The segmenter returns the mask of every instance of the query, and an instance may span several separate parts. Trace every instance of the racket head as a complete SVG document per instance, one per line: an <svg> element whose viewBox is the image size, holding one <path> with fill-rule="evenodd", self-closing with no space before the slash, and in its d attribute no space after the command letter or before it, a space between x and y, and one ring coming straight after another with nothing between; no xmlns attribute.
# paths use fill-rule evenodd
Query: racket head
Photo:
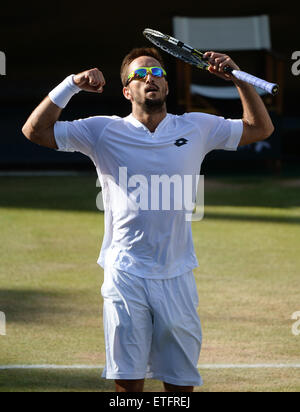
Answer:
<svg viewBox="0 0 300 412"><path fill-rule="evenodd" d="M151 42L156 46L175 57L178 58L187 63L195 66L201 69L208 70L209 66L209 63L203 59L203 54L202 52L187 45L180 41L175 38L157 31L148 28L143 31L143 35Z"/></svg>
<svg viewBox="0 0 300 412"><path fill-rule="evenodd" d="M157 31L148 28L143 31L143 35L151 42L158 47L177 58L200 69L209 70L210 64L203 57L203 53L200 51L180 41L175 38ZM279 86L276 84L270 83L262 79L260 79L247 73L232 69L229 66L225 71L232 74L241 80L265 90L269 93L274 95L278 93Z"/></svg>

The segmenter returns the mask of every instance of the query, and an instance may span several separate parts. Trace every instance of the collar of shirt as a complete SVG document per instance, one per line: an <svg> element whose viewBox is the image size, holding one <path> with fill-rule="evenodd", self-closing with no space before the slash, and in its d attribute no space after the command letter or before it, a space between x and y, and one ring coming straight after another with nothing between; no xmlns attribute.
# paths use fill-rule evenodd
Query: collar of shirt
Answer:
<svg viewBox="0 0 300 412"><path fill-rule="evenodd" d="M144 129L142 130L152 135L154 135L160 132L164 126L168 123L169 120L171 115L169 114L167 114L165 118L160 122L155 131L155 132L152 133L145 125L134 117L133 114L131 114L125 118L125 121L129 122L131 125L138 129Z"/></svg>

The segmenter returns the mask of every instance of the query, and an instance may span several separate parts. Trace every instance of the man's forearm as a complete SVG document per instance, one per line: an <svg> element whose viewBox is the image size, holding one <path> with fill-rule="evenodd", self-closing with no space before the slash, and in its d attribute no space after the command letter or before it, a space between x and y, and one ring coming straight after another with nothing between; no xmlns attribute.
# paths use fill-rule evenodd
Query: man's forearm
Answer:
<svg viewBox="0 0 300 412"><path fill-rule="evenodd" d="M103 74L96 68L94 68L75 75L70 75L54 89L49 94L33 112L28 119L23 127L22 132L30 141L49 148L57 149L54 133L54 126L61 114L63 107L64 109L73 96L83 90L90 92L100 93L101 94L105 85L105 80Z"/></svg>
<svg viewBox="0 0 300 412"><path fill-rule="evenodd" d="M249 125L265 128L268 130L273 129L273 125L271 119L263 101L254 88L254 87L244 82L238 82L236 86L240 95L241 100L243 108L243 120L247 121Z"/></svg>
<svg viewBox="0 0 300 412"><path fill-rule="evenodd" d="M33 112L29 118L27 122L29 122L31 127L35 130L46 129L53 126L57 122L63 110L53 103L48 96L47 96Z"/></svg>
<svg viewBox="0 0 300 412"><path fill-rule="evenodd" d="M211 51L204 54L204 56L210 64L209 71L217 76L227 80L233 81L239 92L244 112L243 115L243 121L244 125L243 134L240 142L240 146L247 145L268 138L275 130L268 112L262 100L253 87L246 83L237 79L223 70L228 66L236 70L240 70L238 66L232 60L229 56Z"/></svg>
<svg viewBox="0 0 300 412"><path fill-rule="evenodd" d="M49 94L33 112L25 124L22 130L25 136L31 141L43 146L56 149L57 147L54 134L54 126L61 114L63 107L64 109L74 94L78 93L81 89L73 83L73 75L70 75L54 89Z"/></svg>
<svg viewBox="0 0 300 412"><path fill-rule="evenodd" d="M48 96L47 96L33 112L28 119L22 129L23 133L27 138L33 142L47 147L56 149L57 147L55 140L54 133L54 126L57 121L61 115L62 109L53 103Z"/></svg>
<svg viewBox="0 0 300 412"><path fill-rule="evenodd" d="M249 144L254 142L268 138L274 131L274 127L271 119L269 114L263 101L256 91L254 87L244 82L238 81L235 84L238 90L241 99L243 110L243 116L244 128L246 129L246 133L244 133L241 143L241 145Z"/></svg>

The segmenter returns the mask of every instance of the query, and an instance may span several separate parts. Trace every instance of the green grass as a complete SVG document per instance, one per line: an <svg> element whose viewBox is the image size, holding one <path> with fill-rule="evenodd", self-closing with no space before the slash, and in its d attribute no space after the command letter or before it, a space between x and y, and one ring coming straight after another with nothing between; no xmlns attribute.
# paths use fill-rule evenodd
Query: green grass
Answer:
<svg viewBox="0 0 300 412"><path fill-rule="evenodd" d="M0 365L15 364L103 364L105 360L102 324L102 300L100 292L104 272L96 263L103 235L103 214L96 210L96 176L81 177L0 178L0 225L1 231L0 254L0 310L7 314L7 336L0 336ZM205 194L205 220L193 223L193 232L196 250L200 265L195 271L200 300L199 312L202 321L204 338L200 363L300 363L299 352L300 337L293 336L291 315L300 309L299 277L300 273L300 179L227 177L222 179L206 179ZM98 371L19 371L0 371L0 391L113 391L113 383L100 379ZM300 369L202 370L205 385L198 391L300 391ZM147 381L146 391L158 391L162 387L158 381Z"/></svg>

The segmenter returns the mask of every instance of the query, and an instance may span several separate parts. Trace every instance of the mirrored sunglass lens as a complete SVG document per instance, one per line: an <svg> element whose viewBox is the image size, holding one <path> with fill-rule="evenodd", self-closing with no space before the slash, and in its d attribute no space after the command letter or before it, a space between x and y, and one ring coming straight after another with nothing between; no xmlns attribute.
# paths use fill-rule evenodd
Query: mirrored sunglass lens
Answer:
<svg viewBox="0 0 300 412"><path fill-rule="evenodd" d="M144 78L147 74L147 70L145 69L139 69L135 71L135 77L138 78Z"/></svg>
<svg viewBox="0 0 300 412"><path fill-rule="evenodd" d="M152 68L152 74L157 77L161 77L163 76L163 72L161 68Z"/></svg>

